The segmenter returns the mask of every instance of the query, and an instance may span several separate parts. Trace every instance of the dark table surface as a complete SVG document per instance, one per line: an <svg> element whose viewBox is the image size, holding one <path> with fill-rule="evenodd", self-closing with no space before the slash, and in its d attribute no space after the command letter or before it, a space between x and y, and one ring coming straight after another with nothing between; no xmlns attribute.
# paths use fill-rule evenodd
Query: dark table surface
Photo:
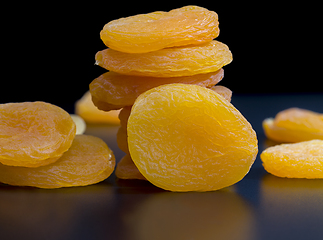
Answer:
<svg viewBox="0 0 323 240"><path fill-rule="evenodd" d="M263 168L258 154L257 158L250 171L243 180L232 186L218 191L202 193L174 193L161 190L145 181L135 180L119 180L113 174L106 180L98 184L90 186L49 190L25 187L14 187L0 184L0 239L5 240L25 239L40 240L90 239L99 240L103 239L160 240L173 240L238 239L254 240L283 239L323 239L323 180L288 179L275 177L267 173ZM290 107L300 107L323 113L323 94L244 95L234 95L232 102L251 123L257 133L260 153L267 147L273 144L265 138L261 124L262 120L267 117L274 117L277 112ZM119 126L99 125L88 125L86 134L94 135L102 138L114 152L118 162L124 154L116 145L116 133Z"/></svg>

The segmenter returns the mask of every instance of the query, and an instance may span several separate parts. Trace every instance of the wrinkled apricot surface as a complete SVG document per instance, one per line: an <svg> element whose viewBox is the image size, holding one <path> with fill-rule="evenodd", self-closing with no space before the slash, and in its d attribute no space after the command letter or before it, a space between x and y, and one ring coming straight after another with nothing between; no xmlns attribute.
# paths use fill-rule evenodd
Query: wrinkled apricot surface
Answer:
<svg viewBox="0 0 323 240"><path fill-rule="evenodd" d="M0 164L0 182L12 185L25 186L31 186L41 188L55 188L90 185L104 180L110 176L114 169L115 165L115 158L112 152L105 143L99 138L93 136L83 135L76 135L72 145L68 151L54 163L48 165L35 168L15 167L7 166Z"/></svg>
<svg viewBox="0 0 323 240"><path fill-rule="evenodd" d="M90 87L90 91L92 95L94 104L96 104L98 108L107 111L132 105L137 97L142 93L152 88L162 85L172 83L177 83L194 84L206 87L210 87L221 81L224 75L223 69L217 70L219 71L204 74L200 74L192 76L178 77L168 78L170 77L163 78L149 77L133 76L123 75L113 72L108 72L103 74L91 82Z"/></svg>
<svg viewBox="0 0 323 240"><path fill-rule="evenodd" d="M121 18L110 22L106 24L100 34L102 40L108 47L122 52L135 53L149 52L158 50L167 47L179 46L191 44L198 44L211 41L219 35L218 20L217 14L204 8L196 6L188 6L176 9L169 12L165 12L159 11L146 14L141 14L125 18Z"/></svg>
<svg viewBox="0 0 323 240"><path fill-rule="evenodd" d="M260 156L263 163L264 168L270 173L279 177L296 178L323 178L323 140L311 140L297 143L276 145L276 146L267 148L266 150L262 152Z"/></svg>
<svg viewBox="0 0 323 240"><path fill-rule="evenodd" d="M95 57L96 61L96 64L108 70L127 75L161 77L171 77L188 76L205 73L213 72L217 71L232 61L232 55L227 45L215 40L199 45L193 45L182 47L165 48L154 52L133 54L125 53L109 49L97 52Z"/></svg>
<svg viewBox="0 0 323 240"><path fill-rule="evenodd" d="M59 107L45 102L24 102L22 103L9 103L0 105L0 163L13 166L34 167L42 166L56 161L64 152L68 150L72 143L76 132L75 124L70 115L65 111Z"/></svg>
<svg viewBox="0 0 323 240"><path fill-rule="evenodd" d="M113 111L105 112L101 110L100 110L94 105L90 91L88 91L83 95L81 99L78 100L75 104L75 113L80 116L88 123L100 123L115 124L119 124L119 120L118 117L119 111Z"/></svg>
<svg viewBox="0 0 323 240"><path fill-rule="evenodd" d="M263 122L263 128L265 133L267 137L273 140L280 142L295 142L306 141L314 139L323 139L323 120L322 115L305 109L295 108L291 108L280 112L276 115L275 119L271 118L265 119Z"/></svg>
<svg viewBox="0 0 323 240"><path fill-rule="evenodd" d="M229 186L241 180L248 172L256 157L258 151L256 134L249 123L237 109L221 96L213 91L200 86L185 84L168 84L151 89L139 96L132 107L127 126L128 142L131 157L142 175L153 184L164 189L174 191L208 191L215 190Z"/></svg>

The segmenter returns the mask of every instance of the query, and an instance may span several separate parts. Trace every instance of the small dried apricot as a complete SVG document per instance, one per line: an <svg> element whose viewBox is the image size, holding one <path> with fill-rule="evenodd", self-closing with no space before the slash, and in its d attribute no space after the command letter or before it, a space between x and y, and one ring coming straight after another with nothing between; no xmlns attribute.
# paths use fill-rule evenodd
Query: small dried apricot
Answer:
<svg viewBox="0 0 323 240"><path fill-rule="evenodd" d="M97 52L95 57L96 61L96 64L108 70L127 75L161 77L169 77L190 76L198 74L213 72L217 71L232 61L232 55L227 45L215 40L199 45L193 45L182 47L175 47L162 49L154 52L133 54L116 51L112 49L107 49Z"/></svg>
<svg viewBox="0 0 323 240"><path fill-rule="evenodd" d="M248 172L256 157L258 149L256 134L250 124L236 108L221 96L210 89L190 84L168 84L151 89L139 96L132 107L127 126L128 142L131 157L140 172L148 181L161 188L173 191L208 191L215 190L229 186L241 180Z"/></svg>
<svg viewBox="0 0 323 240"><path fill-rule="evenodd" d="M75 113L83 118L86 122L91 123L100 123L115 124L119 124L118 116L119 112L117 109L117 111L113 111L105 112L97 108L92 101L90 90L83 95L81 99L78 100L75 104Z"/></svg>
<svg viewBox="0 0 323 240"><path fill-rule="evenodd" d="M211 41L219 35L218 20L217 14L204 8L196 6L187 6L181 8L175 9L169 12L165 12L159 11L146 14L141 14L125 18L117 19L106 24L100 34L102 40L108 47L122 52L135 53L149 52L158 50L167 47L179 46L193 44L198 44Z"/></svg>
<svg viewBox="0 0 323 240"><path fill-rule="evenodd" d="M266 150L262 152L260 156L263 163L264 168L270 173L279 177L296 178L323 178L323 140L311 140L297 143L276 145L276 146L267 148Z"/></svg>
<svg viewBox="0 0 323 240"><path fill-rule="evenodd" d="M48 165L35 168L31 168L7 166L0 164L0 182L12 185L23 186L31 186L41 188L56 188L88 185L100 182L109 177L113 171L115 166L115 158L112 151L108 147L102 139L93 136L83 135L77 135L74 139L73 143L69 150L63 154L64 155L54 163Z"/></svg>
<svg viewBox="0 0 323 240"><path fill-rule="evenodd" d="M75 124L70 115L65 111L59 107L45 102L24 102L22 103L9 103L0 105L0 163L12 166L35 167L46 165L56 161L64 152L68 150L72 143L76 132Z"/></svg>
<svg viewBox="0 0 323 240"><path fill-rule="evenodd" d="M322 115L308 110L297 108L291 108L280 112L276 115L275 119L271 118L265 119L263 122L263 128L265 133L267 137L273 140L280 142L295 142L306 141L314 139L323 139L323 120Z"/></svg>
<svg viewBox="0 0 323 240"><path fill-rule="evenodd" d="M80 116L76 114L70 114L70 115L74 122L76 126L76 134L83 134L85 132L86 128L86 124L83 118Z"/></svg>
<svg viewBox="0 0 323 240"><path fill-rule="evenodd" d="M101 75L90 84L90 91L92 95L94 104L100 109L107 111L133 105L136 98L142 93L152 88L162 85L172 83L178 83L193 84L206 87L210 87L221 81L224 75L223 69L217 70L219 71L204 74L200 74L192 76L178 77L169 78L169 77L164 78L148 77L134 76L124 75L113 72L108 72Z"/></svg>
<svg viewBox="0 0 323 240"><path fill-rule="evenodd" d="M127 154L118 162L115 173L118 178L123 179L135 179L146 180L146 178L141 174L136 166L133 162L129 154Z"/></svg>
<svg viewBox="0 0 323 240"><path fill-rule="evenodd" d="M228 101L231 102L232 92L229 88L223 86L217 85L214 86L210 88L210 89L214 91L223 97Z"/></svg>

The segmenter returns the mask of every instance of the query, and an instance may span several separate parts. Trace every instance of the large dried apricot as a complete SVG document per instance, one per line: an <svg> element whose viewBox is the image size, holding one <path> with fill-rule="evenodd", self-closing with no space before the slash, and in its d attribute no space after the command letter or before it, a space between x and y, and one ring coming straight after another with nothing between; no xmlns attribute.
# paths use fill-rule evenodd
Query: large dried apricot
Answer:
<svg viewBox="0 0 323 240"><path fill-rule="evenodd" d="M70 115L65 111L59 107L45 102L24 102L22 103L9 103L0 105L0 163L13 166L34 167L42 166L56 161L64 152L68 150L72 143L76 132L75 124Z"/></svg>
<svg viewBox="0 0 323 240"><path fill-rule="evenodd" d="M248 172L256 157L258 151L256 134L249 123L237 109L221 96L210 89L190 84L168 84L151 89L139 96L132 107L127 128L129 150L132 159L143 176L152 183L161 188L173 191L208 191L215 190L229 186L241 180Z"/></svg>
<svg viewBox="0 0 323 240"><path fill-rule="evenodd" d="M297 143L276 145L276 146L267 148L266 150L262 152L260 156L263 163L264 168L270 173L279 177L298 178L323 178L323 140L311 140Z"/></svg>
<svg viewBox="0 0 323 240"><path fill-rule="evenodd" d="M116 51L112 49L106 49L97 53L95 57L97 64L102 67L115 72L128 75L159 77L170 77L189 76L204 73L214 72L217 71L232 61L232 55L227 45L215 40L214 40L205 44L181 47L175 47L162 49L154 52L133 54Z"/></svg>
<svg viewBox="0 0 323 240"><path fill-rule="evenodd" d="M135 53L149 52L158 50L167 47L179 46L193 44L198 44L211 41L219 35L218 20L217 14L204 8L196 6L187 6L167 12L160 11L147 14L141 14L125 18L117 19L106 24L100 34L102 40L108 47L122 52Z"/></svg>
<svg viewBox="0 0 323 240"><path fill-rule="evenodd" d="M110 176L114 169L115 165L115 158L112 151L108 147L102 139L93 136L83 135L76 135L72 145L68 151L54 163L48 165L35 168L16 167L8 166L0 164L0 182L12 185L25 186L30 186L42 188L55 188L90 185L104 180Z"/></svg>
<svg viewBox="0 0 323 240"><path fill-rule="evenodd" d="M273 140L280 142L295 142L306 141L314 139L323 139L323 119L321 114L310 111L305 109L295 108L291 108L280 112L276 115L275 119L271 118L265 119L263 122L263 128L265 133L267 137Z"/></svg>
<svg viewBox="0 0 323 240"><path fill-rule="evenodd" d="M108 72L101 75L90 84L90 92L91 92L94 104L100 109L107 111L132 105L137 97L142 93L152 88L162 85L172 83L177 83L194 84L206 87L211 87L221 81L224 75L223 69L217 70L219 71L203 74L199 74L194 76L176 77L171 78L167 77L163 78L134 76L124 75L113 72Z"/></svg>

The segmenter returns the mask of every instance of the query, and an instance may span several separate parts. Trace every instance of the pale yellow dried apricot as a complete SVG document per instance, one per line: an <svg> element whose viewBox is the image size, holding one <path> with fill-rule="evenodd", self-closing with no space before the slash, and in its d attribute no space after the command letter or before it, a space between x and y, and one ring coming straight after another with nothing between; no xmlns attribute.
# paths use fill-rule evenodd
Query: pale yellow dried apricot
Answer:
<svg viewBox="0 0 323 240"><path fill-rule="evenodd" d="M297 108L289 108L278 113L275 118L268 118L263 121L263 128L265 133L267 137L273 140L280 142L295 142L306 141L314 139L323 139L323 121L322 114L317 113L309 110Z"/></svg>
<svg viewBox="0 0 323 240"><path fill-rule="evenodd" d="M118 118L119 110L106 112L98 109L94 104L92 100L92 97L90 91L87 91L75 104L75 113L83 118L86 122L91 123L100 123L115 124L119 124L119 120Z"/></svg>
<svg viewBox="0 0 323 240"><path fill-rule="evenodd" d="M149 90L138 97L132 107L127 126L128 142L131 158L143 176L154 185L167 190L176 191L208 191L215 190L229 186L239 181L247 174L255 159L258 151L257 137L255 132L250 124L236 108L221 96L210 89L190 84L167 84Z"/></svg>
<svg viewBox="0 0 323 240"><path fill-rule="evenodd" d="M48 165L35 168L31 168L7 166L0 164L0 182L12 185L23 186L31 186L41 188L56 188L88 185L100 182L109 177L113 171L115 166L115 158L113 153L109 148L104 141L97 137L86 135L76 135L72 145L66 153L54 163Z"/></svg>
<svg viewBox="0 0 323 240"><path fill-rule="evenodd" d="M196 6L186 6L181 8L175 9L168 12L159 11L146 14L142 14L114 20L106 24L100 34L102 40L108 47L122 52L135 53L149 52L158 50L167 47L179 46L193 44L198 44L211 41L219 35L218 20L217 14L204 8Z"/></svg>
<svg viewBox="0 0 323 240"><path fill-rule="evenodd" d="M262 152L260 156L263 163L264 168L270 173L279 177L296 178L323 178L323 140L311 140L297 143L276 145L276 146L268 148Z"/></svg>
<svg viewBox="0 0 323 240"><path fill-rule="evenodd" d="M213 72L217 71L232 61L232 55L227 45L215 40L199 45L191 45L183 47L177 47L167 48L152 52L144 53L135 53L133 54L120 52L109 48L98 52L95 57L96 60L96 64L108 70L127 75L159 77L171 77L188 76L205 73Z"/></svg>
<svg viewBox="0 0 323 240"><path fill-rule="evenodd" d="M76 132L75 124L70 115L60 107L44 102L25 102L21 103L9 103L0 105L0 163L12 166L35 167L46 165L56 161L62 154L68 150L72 143Z"/></svg>
<svg viewBox="0 0 323 240"><path fill-rule="evenodd" d="M228 101L231 102L232 92L230 89L224 86L218 85L216 85L210 88L210 89L214 91L223 97Z"/></svg>
<svg viewBox="0 0 323 240"><path fill-rule="evenodd" d="M150 77L134 76L124 75L113 72L108 72L103 74L91 82L90 89L94 104L101 110L107 111L133 105L136 98L142 93L152 88L162 85L172 83L178 83L193 84L208 87L215 85L223 79L224 73L223 69L217 70L219 71L204 74L200 74L192 76L178 77L169 78L169 77L162 78Z"/></svg>

